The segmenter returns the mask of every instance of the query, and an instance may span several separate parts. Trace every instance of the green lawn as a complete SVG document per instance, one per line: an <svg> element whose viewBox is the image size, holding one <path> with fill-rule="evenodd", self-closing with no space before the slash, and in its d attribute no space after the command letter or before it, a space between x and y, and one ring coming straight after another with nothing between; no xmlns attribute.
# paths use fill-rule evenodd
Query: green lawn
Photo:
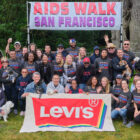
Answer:
<svg viewBox="0 0 140 140"><path fill-rule="evenodd" d="M131 128L126 128L126 127L122 125L122 122L117 120L113 122L116 129L116 132L46 132L28 133L19 133L19 131L22 125L23 119L24 118L19 116L15 116L12 114L11 113L8 119L8 122L4 122L3 120L0 120L0 140L13 140L17 139L18 140L94 140L98 139L105 140L140 140L140 124L138 124L134 126Z"/></svg>

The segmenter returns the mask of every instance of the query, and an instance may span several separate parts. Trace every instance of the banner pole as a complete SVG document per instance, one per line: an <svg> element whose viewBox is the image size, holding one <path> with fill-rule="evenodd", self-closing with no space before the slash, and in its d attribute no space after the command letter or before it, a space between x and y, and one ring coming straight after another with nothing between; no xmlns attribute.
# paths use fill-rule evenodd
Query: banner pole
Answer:
<svg viewBox="0 0 140 140"><path fill-rule="evenodd" d="M121 2L121 9L122 7L121 12L121 17L122 15L121 19L121 23L120 34L120 46L122 50L123 44L123 2Z"/></svg>
<svg viewBox="0 0 140 140"><path fill-rule="evenodd" d="M28 6L29 2L28 1L26 2L27 6L27 45L29 50L30 38L30 33L29 20L29 12L28 14L29 10L28 12Z"/></svg>

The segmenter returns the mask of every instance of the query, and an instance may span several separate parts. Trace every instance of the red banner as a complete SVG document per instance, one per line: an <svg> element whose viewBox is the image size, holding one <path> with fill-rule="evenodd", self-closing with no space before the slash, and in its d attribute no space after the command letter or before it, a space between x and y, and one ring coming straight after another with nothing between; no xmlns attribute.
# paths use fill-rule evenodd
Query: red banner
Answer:
<svg viewBox="0 0 140 140"><path fill-rule="evenodd" d="M101 99L91 99L93 100L85 99L71 99L61 98L57 99L53 98L44 99L32 98L33 102L34 113L35 119L35 125L40 128L47 127L52 127L50 126L57 127L65 127L69 128L84 127L94 127L100 129L102 129L104 124L104 120L106 115L107 107L103 100Z"/></svg>

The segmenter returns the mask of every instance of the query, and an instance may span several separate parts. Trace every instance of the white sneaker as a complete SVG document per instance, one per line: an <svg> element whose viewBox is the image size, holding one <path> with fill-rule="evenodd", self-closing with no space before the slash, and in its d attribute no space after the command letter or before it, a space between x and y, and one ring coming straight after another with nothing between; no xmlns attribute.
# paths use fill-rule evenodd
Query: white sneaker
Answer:
<svg viewBox="0 0 140 140"><path fill-rule="evenodd" d="M20 116L24 116L24 111L21 111L20 114Z"/></svg>

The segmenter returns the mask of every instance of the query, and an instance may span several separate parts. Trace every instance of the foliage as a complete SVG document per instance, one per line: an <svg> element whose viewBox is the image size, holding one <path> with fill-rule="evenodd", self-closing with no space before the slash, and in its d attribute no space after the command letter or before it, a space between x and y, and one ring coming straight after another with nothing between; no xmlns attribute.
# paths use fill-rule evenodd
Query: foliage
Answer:
<svg viewBox="0 0 140 140"><path fill-rule="evenodd" d="M23 47L27 45L27 21L26 4L27 0L1 0L0 3L0 46L1 48L5 48L7 41L8 38L11 37L13 38L13 42L16 41L20 41ZM109 34L110 36L110 32L108 31L32 31L34 30L30 31L31 42L32 42L36 43L39 48L44 48L45 43L46 44L50 44L52 46L52 50L55 50L57 45L60 43L63 43L65 47L68 47L68 40L71 38L75 38L77 41L77 45L81 47L82 46L86 47L90 52L94 46L97 45L102 46L106 45L104 43L103 37L105 33ZM48 0L40 0L43 1L50 1ZM81 1L88 1L86 0L78 0ZM99 0L101 1L107 1L105 0ZM39 0L33 0L36 1L41 1ZM62 1L67 1L65 0L60 0ZM97 1L99 1L98 0L94 0ZM68 0L71 1L73 0Z"/></svg>

